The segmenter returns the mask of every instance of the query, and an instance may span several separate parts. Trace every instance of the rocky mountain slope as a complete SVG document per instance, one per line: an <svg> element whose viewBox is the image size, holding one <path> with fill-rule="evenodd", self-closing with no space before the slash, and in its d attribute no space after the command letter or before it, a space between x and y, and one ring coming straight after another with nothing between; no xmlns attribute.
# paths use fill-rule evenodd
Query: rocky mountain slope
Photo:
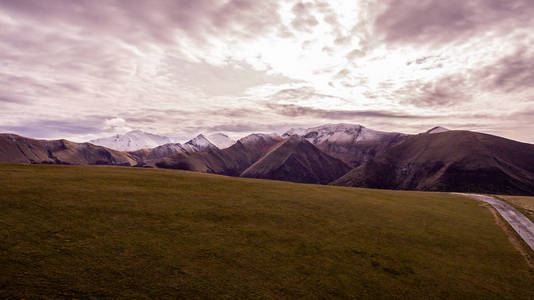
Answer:
<svg viewBox="0 0 534 300"><path fill-rule="evenodd" d="M241 173L240 177L247 177L280 180L305 183L317 183L326 184L350 171L350 167L340 160L332 157L322 152L304 138L294 135L280 142L261 158Z"/></svg>
<svg viewBox="0 0 534 300"><path fill-rule="evenodd" d="M138 165L144 165L151 162L162 159L162 158L173 155L178 153L187 152L187 151L181 144L177 143L171 143L165 144L154 148L148 149L142 149L135 151L128 152L138 161Z"/></svg>
<svg viewBox="0 0 534 300"><path fill-rule="evenodd" d="M179 153L190 152L204 152L211 151L219 149L201 134L193 139L184 144L176 143L170 143L166 144L153 148L146 149L142 149L135 151L130 152L131 155L137 159L139 165L146 165L166 157L174 155Z"/></svg>
<svg viewBox="0 0 534 300"><path fill-rule="evenodd" d="M201 134L187 142L183 144L183 148L184 148L186 152L205 152L209 151L216 150L219 148L212 143L202 134Z"/></svg>
<svg viewBox="0 0 534 300"><path fill-rule="evenodd" d="M275 145L283 139L279 135L253 134L239 140L235 144L228 148L224 149L217 149L207 152L185 153L180 153L163 159L154 164L156 167L187 170L200 172L220 174L234 176L238 176L247 168L266 153Z"/></svg>
<svg viewBox="0 0 534 300"><path fill-rule="evenodd" d="M0 163L35 163L58 164L75 164L86 165L93 164L112 165L133 166L137 164L135 158L128 153L114 150L88 143L76 143L65 140L50 140L52 141L31 139L12 134L0 134Z"/></svg>
<svg viewBox="0 0 534 300"><path fill-rule="evenodd" d="M375 158L356 168L332 183L337 185L374 188L465 192L503 194L534 194L534 145L485 134L466 131L443 131L445 132L412 136L390 148Z"/></svg>
<svg viewBox="0 0 534 300"><path fill-rule="evenodd" d="M223 133L216 133L209 135L207 138L209 141L220 149L224 149L229 147L236 143L236 141L231 138L227 135Z"/></svg>
<svg viewBox="0 0 534 300"><path fill-rule="evenodd" d="M408 137L409 135L400 133L376 131L357 124L329 124L307 129L293 129L283 134L282 137L288 137L292 135L297 135L303 137L324 152L334 157L342 160L350 166L354 167L358 166L367 161L386 149Z"/></svg>

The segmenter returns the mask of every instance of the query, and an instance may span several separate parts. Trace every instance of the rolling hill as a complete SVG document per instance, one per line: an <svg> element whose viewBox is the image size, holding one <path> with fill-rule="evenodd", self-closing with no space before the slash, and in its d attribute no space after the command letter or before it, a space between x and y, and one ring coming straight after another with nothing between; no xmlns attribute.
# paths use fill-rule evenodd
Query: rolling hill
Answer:
<svg viewBox="0 0 534 300"><path fill-rule="evenodd" d="M359 189L229 177L171 170L111 167L42 165L0 165L0 251L0 298L5 299L240 299L259 298L284 299L534 299L534 276L526 261L513 246L488 209L474 200L452 194Z"/></svg>
<svg viewBox="0 0 534 300"><path fill-rule="evenodd" d="M374 159L354 169L331 184L337 185L389 189L468 192L490 193L497 194L515 194L534 195L534 145L523 143L485 134L467 131L446 131L441 133L421 134L410 137L385 151Z"/></svg>

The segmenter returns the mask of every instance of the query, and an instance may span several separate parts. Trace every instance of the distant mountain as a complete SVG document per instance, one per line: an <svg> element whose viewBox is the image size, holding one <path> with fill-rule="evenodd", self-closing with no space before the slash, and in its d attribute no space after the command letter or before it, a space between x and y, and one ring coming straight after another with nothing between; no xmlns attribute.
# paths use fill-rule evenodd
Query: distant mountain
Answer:
<svg viewBox="0 0 534 300"><path fill-rule="evenodd" d="M350 166L354 167L358 166L367 161L386 149L410 136L400 133L376 131L357 124L329 124L307 129L292 129L282 135L284 137L288 137L292 135L297 135L306 139L318 148L329 155L342 160Z"/></svg>
<svg viewBox="0 0 534 300"><path fill-rule="evenodd" d="M466 131L445 131L438 134L429 134L425 133L409 137L386 150L375 158L356 168L331 184L338 185L374 188L417 190L484 193L501 194L517 194L534 195L534 145L523 143L485 134Z"/></svg>
<svg viewBox="0 0 534 300"><path fill-rule="evenodd" d="M279 180L306 183L317 183L326 184L348 172L351 168L340 160L332 157L324 153L304 138L294 135L280 142L261 158L241 173L241 177L248 177Z"/></svg>
<svg viewBox="0 0 534 300"><path fill-rule="evenodd" d="M161 168L166 168L187 170L208 173L220 174L234 176L238 176L247 168L271 149L275 145L283 139L279 135L253 134L239 140L235 144L228 148L224 149L215 149L208 152L184 153L176 154L158 161L154 165Z"/></svg>
<svg viewBox="0 0 534 300"><path fill-rule="evenodd" d="M135 151L128 152L139 162L140 165L144 165L151 162L162 159L162 158L173 155L178 153L187 152L187 151L181 144L177 143L171 143L165 144L154 148L148 149L142 149Z"/></svg>
<svg viewBox="0 0 534 300"><path fill-rule="evenodd" d="M181 146L188 152L205 152L209 151L216 150L219 148L216 146L207 139L204 135L201 134L196 137L192 139Z"/></svg>
<svg viewBox="0 0 534 300"><path fill-rule="evenodd" d="M220 149L224 149L229 147L236 143L237 142L225 134L221 133L215 133L208 136L208 140Z"/></svg>
<svg viewBox="0 0 534 300"><path fill-rule="evenodd" d="M133 156L138 160L140 165L146 165L164 158L170 156L181 153L206 152L216 150L219 148L213 144L202 135L200 135L184 144L176 143L170 143L159 146L154 148L146 149L142 149L135 151L131 152L132 156Z"/></svg>
<svg viewBox="0 0 534 300"><path fill-rule="evenodd" d="M95 164L133 166L137 164L136 160L128 153L114 150L88 143L76 143L65 140L39 140L27 138L13 134L0 134L0 163L21 163L70 164L91 165Z"/></svg>
<svg viewBox="0 0 534 300"><path fill-rule="evenodd" d="M135 130L126 133L122 135L118 134L114 136L110 137L91 140L90 143L106 147L117 150L124 151L133 151L141 149L152 148L162 145L167 144L172 142L170 138L165 136L158 135L141 131L142 130Z"/></svg>

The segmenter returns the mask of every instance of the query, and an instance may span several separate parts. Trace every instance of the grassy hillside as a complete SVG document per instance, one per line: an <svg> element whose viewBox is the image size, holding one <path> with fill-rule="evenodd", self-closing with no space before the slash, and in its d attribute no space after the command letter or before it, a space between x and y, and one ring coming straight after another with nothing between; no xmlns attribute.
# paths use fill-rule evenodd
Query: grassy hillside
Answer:
<svg viewBox="0 0 534 300"><path fill-rule="evenodd" d="M117 167L0 165L0 298L70 297L151 298L393 298L534 299L534 274L495 222L489 210L472 200L450 194L371 190L235 178L179 171L125 168Z"/></svg>
<svg viewBox="0 0 534 300"><path fill-rule="evenodd" d="M534 144L523 143L491 135L468 131L450 131L434 134L420 134L412 136L380 153L372 160L354 169L332 183L333 185L391 189L482 193L516 195L534 195Z"/></svg>

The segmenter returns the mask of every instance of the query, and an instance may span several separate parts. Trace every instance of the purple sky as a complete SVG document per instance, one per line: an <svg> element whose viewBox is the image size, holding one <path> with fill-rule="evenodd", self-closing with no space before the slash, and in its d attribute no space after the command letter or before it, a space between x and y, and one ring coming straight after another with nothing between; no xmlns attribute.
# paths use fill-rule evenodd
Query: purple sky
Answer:
<svg viewBox="0 0 534 300"><path fill-rule="evenodd" d="M292 127L309 127L327 123L358 123L373 129L414 133L439 125L454 129L476 130L532 143L534 138L534 0L443 0L335 1L178 0L143 1L139 0L96 1L92 0L0 0L0 130L38 138L65 138L82 141L135 129L179 137L188 137L198 133L224 132L236 138L252 132L281 132Z"/></svg>

